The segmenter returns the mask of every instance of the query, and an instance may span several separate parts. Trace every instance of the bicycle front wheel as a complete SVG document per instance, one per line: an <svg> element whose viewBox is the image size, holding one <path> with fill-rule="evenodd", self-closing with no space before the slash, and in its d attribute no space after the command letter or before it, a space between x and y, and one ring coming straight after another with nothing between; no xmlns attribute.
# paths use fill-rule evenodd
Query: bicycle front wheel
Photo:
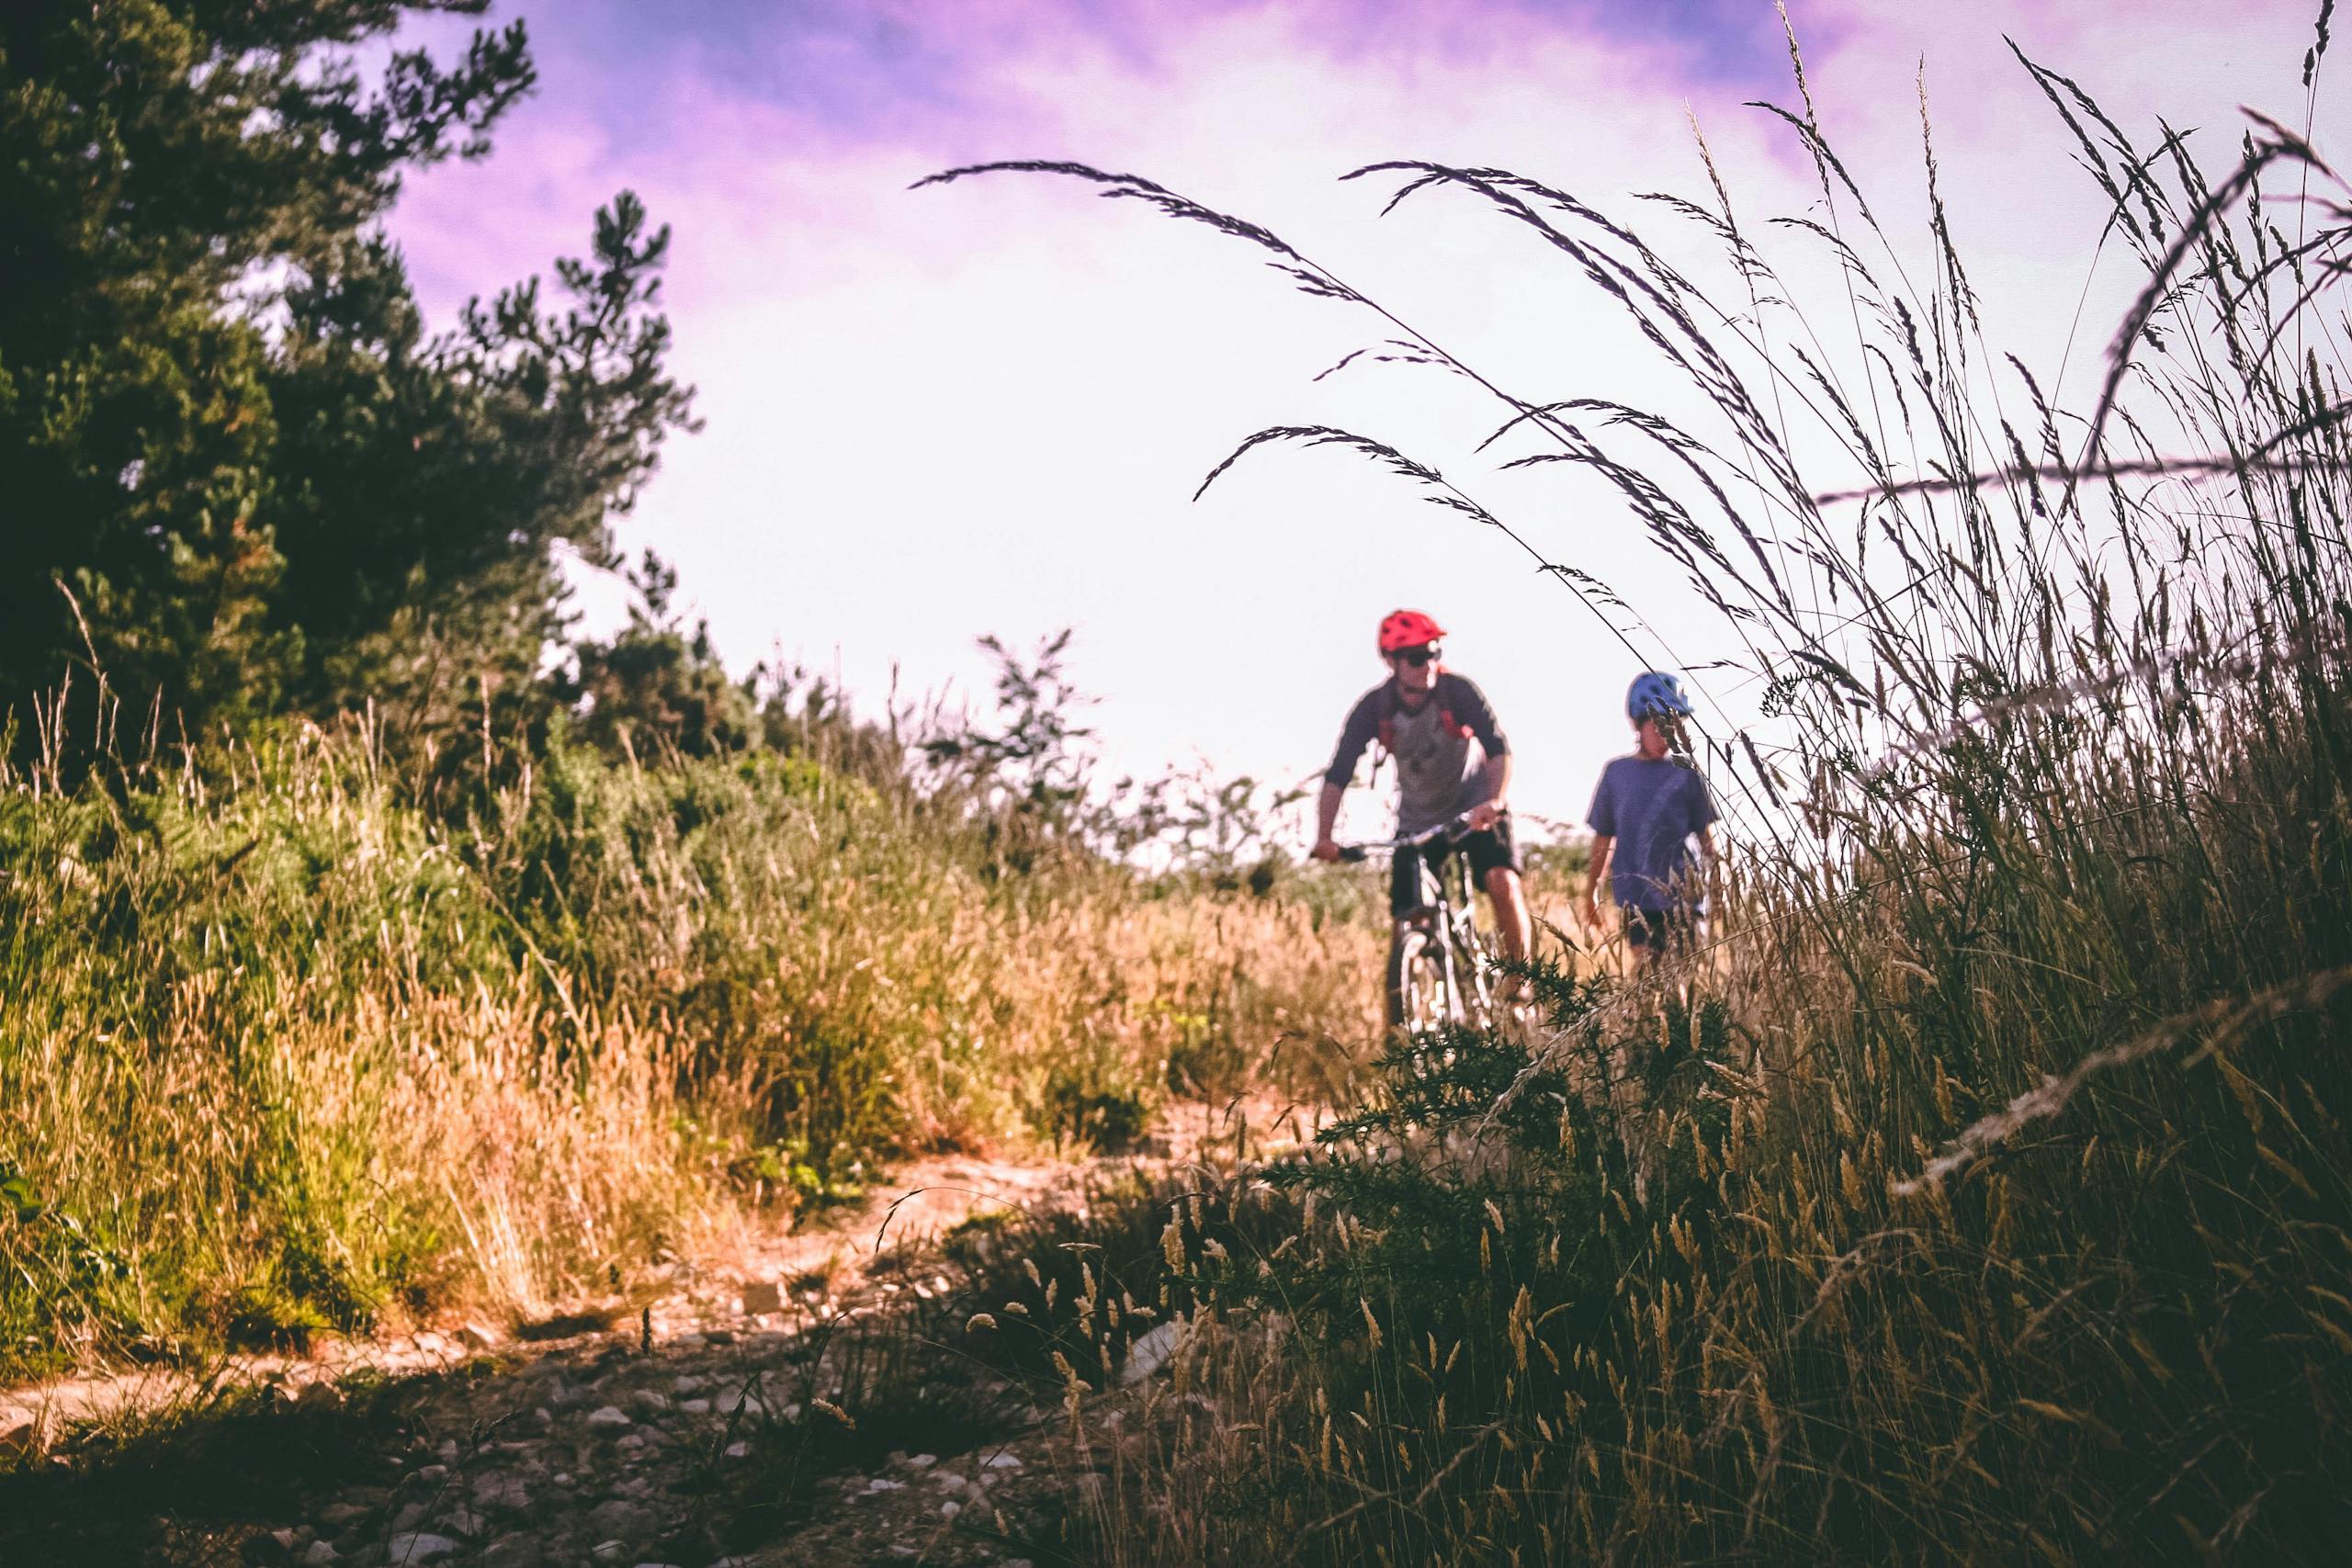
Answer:
<svg viewBox="0 0 2352 1568"><path fill-rule="evenodd" d="M1415 1034L1439 1029L1452 1021L1445 954L1434 932L1414 925L1401 926L1393 940L1385 976L1386 1023L1391 1030Z"/></svg>

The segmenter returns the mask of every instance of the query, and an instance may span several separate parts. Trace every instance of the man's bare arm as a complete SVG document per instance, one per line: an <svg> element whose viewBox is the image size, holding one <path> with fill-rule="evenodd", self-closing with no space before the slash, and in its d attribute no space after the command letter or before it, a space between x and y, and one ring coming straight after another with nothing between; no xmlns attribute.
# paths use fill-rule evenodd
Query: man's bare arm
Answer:
<svg viewBox="0 0 2352 1568"><path fill-rule="evenodd" d="M1507 794L1512 773L1512 758L1509 752L1488 756L1482 768L1487 800L1470 814L1469 825L1473 830L1479 830L1492 827L1495 821L1507 808Z"/></svg>
<svg viewBox="0 0 2352 1568"><path fill-rule="evenodd" d="M1342 786L1326 781L1323 784L1318 797L1317 839L1312 852L1315 858L1329 861L1338 859L1338 849L1332 838L1344 791Z"/></svg>

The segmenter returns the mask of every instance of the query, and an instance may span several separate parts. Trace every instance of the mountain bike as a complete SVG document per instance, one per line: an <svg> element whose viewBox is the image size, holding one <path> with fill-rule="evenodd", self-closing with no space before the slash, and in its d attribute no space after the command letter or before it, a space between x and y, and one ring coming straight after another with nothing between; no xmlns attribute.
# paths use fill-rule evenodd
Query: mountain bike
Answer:
<svg viewBox="0 0 2352 1568"><path fill-rule="evenodd" d="M1382 841L1341 846L1340 859L1359 863L1378 852L1417 852L1424 906L1419 914L1396 922L1385 980L1387 1025L1415 1034L1447 1027L1485 1028L1498 1016L1491 976L1493 953L1475 917L1476 900L1468 883L1467 855L1457 851L1434 868L1418 852L1434 841L1455 843L1468 833L1467 817L1459 817L1430 829Z"/></svg>

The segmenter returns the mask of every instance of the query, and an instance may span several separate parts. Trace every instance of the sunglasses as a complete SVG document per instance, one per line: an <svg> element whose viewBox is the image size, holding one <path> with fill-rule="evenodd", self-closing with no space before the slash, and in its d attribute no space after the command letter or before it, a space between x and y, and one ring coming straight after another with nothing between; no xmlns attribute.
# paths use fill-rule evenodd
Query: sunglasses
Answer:
<svg viewBox="0 0 2352 1568"><path fill-rule="evenodd" d="M1399 650L1391 657L1418 668L1426 666L1442 656L1442 650L1435 645L1424 645Z"/></svg>

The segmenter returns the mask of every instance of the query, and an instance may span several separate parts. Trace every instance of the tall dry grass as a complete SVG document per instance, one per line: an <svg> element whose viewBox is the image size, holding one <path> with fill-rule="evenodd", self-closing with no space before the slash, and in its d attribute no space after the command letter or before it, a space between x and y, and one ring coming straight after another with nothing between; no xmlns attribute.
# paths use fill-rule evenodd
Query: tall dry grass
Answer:
<svg viewBox="0 0 2352 1568"><path fill-rule="evenodd" d="M1033 843L1026 871L1006 865L1002 825L957 800L886 789L775 752L644 766L555 741L489 777L461 817L420 811L364 731L305 728L102 768L73 784L40 766L0 783L0 1377L117 1354L180 1356L227 1343L280 1342L466 1303L520 1315L639 1278L657 1260L722 1241L732 1225L852 1190L910 1150L1115 1142L1171 1094L1216 1095L1263 1081L1313 1093L1374 1027L1368 981L1378 936L1328 894L1282 882L1259 894L1178 877L1148 878L1076 846Z"/></svg>
<svg viewBox="0 0 2352 1568"><path fill-rule="evenodd" d="M1264 229L1130 176L1036 164L1245 240L1312 293L1373 312L1408 353L1493 394L1509 463L1591 469L1721 614L1732 664L1766 694L1738 722L1704 709L1697 748L1739 829L1734 888L1711 960L1672 987L1554 971L1541 977L1552 1021L1534 1043L1458 1036L1393 1052L1382 1087L1317 1158L1170 1209L1165 1257L1132 1251L1085 1292L1067 1365L1112 1367L1126 1337L1100 1314L1120 1294L1193 1314L1185 1350L1114 1458L1120 1477L1081 1535L1100 1560L1125 1562L2323 1561L2352 1521L2352 1080L2344 1046L2352 976L2352 550L2335 283L2348 192L2299 135L2259 117L2217 176L2176 136L2136 148L2075 84L2025 58L2147 279L2084 407L2052 405L2026 365L1990 344L1940 197L1912 272L1824 136L1809 96L1781 117L1820 174L1818 215L1759 227L1715 179L1713 200L1657 199L1721 245L1722 275L1707 285L1576 195L1503 171L1401 163L1356 171L1419 205L1447 192L1520 227L1623 310L1690 386L1675 414L1504 388ZM1249 440L1351 446L1528 552L1587 601L1614 600L1607 585L1420 460L1357 433L1298 425ZM1775 263L1799 245L1828 259L1838 282L1811 291Z"/></svg>

